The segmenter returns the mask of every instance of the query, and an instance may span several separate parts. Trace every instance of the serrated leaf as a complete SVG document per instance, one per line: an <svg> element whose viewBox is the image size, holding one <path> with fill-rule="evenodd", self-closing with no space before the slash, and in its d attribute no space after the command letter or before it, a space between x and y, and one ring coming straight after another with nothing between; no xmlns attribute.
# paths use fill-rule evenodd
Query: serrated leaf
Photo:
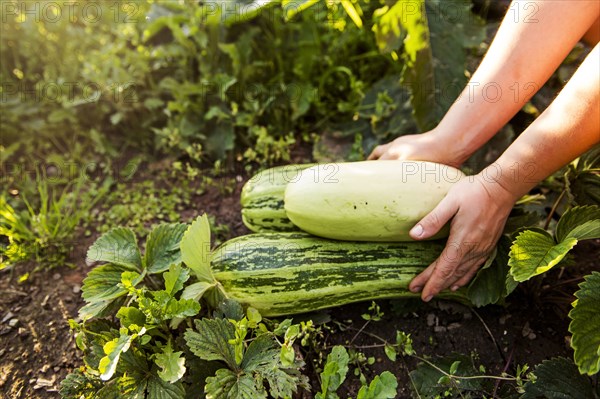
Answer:
<svg viewBox="0 0 600 399"><path fill-rule="evenodd" d="M316 395L316 399L322 399L337 398L336 392L343 382L345 380L348 369L349 356L346 350L343 346L338 345L333 347L331 353L327 356L327 360L323 371L321 374L321 392Z"/></svg>
<svg viewBox="0 0 600 399"><path fill-rule="evenodd" d="M185 399L185 390L181 382L172 383L164 381L160 378L154 375L150 375L148 379L147 386L147 399Z"/></svg>
<svg viewBox="0 0 600 399"><path fill-rule="evenodd" d="M569 182L569 191L574 198L574 202L579 205L595 205L600 206L600 172L596 170L597 171L589 171L578 173L576 177Z"/></svg>
<svg viewBox="0 0 600 399"><path fill-rule="evenodd" d="M244 374L238 375L234 372L228 369L219 369L214 377L208 377L206 380L205 391L207 399L256 399L267 398L267 394L263 387L257 389L253 375Z"/></svg>
<svg viewBox="0 0 600 399"><path fill-rule="evenodd" d="M243 319L245 315L242 307L239 302L229 299L225 299L219 303L217 307L213 313L213 318L223 318L232 320L239 321Z"/></svg>
<svg viewBox="0 0 600 399"><path fill-rule="evenodd" d="M566 211L561 217L556 228L556 237L559 242L566 240L568 238L575 238L580 240L600 238L600 207L596 206L584 206L580 207L574 207Z"/></svg>
<svg viewBox="0 0 600 399"><path fill-rule="evenodd" d="M104 345L103 350L106 356L101 359L99 365L100 378L104 381L109 380L115 373L120 356L129 349L133 341L139 336L145 334L145 328L142 328L139 334L128 335L127 330L121 331L119 338L116 338L108 342Z"/></svg>
<svg viewBox="0 0 600 399"><path fill-rule="evenodd" d="M295 392L297 392L297 387L301 386L309 390L308 380L306 376L301 375L298 370L293 370L283 369L279 366L271 367L264 367L259 371L262 378L265 379L269 388L269 393L270 397L284 399L293 397Z"/></svg>
<svg viewBox="0 0 600 399"><path fill-rule="evenodd" d="M163 273L163 278L165 282L165 290L168 294L172 296L178 292L183 288L184 284L189 278L189 269L185 268L182 268L180 264L172 264L169 268L169 270Z"/></svg>
<svg viewBox="0 0 600 399"><path fill-rule="evenodd" d="M142 261L136 238L134 233L131 229L119 227L111 230L99 237L88 250L86 256L88 260L95 262L106 262L121 266L136 271L141 271L142 267Z"/></svg>
<svg viewBox="0 0 600 399"><path fill-rule="evenodd" d="M145 325L146 321L146 317L143 312L141 312L138 308L132 307L121 307L117 313L117 317L120 321L122 326L129 328L130 325L134 324L141 327Z"/></svg>
<svg viewBox="0 0 600 399"><path fill-rule="evenodd" d="M214 279L210 265L210 250L211 246L210 239L210 226L207 215L200 216L192 223L183 236L180 247L182 260L195 274L198 280L213 283Z"/></svg>
<svg viewBox="0 0 600 399"><path fill-rule="evenodd" d="M535 399L539 398L556 399L590 399L594 397L592 386L588 378L579 373L576 365L570 360L563 358L556 358L544 361L536 367L534 373L537 378L535 382L527 382L524 386L525 391L520 399Z"/></svg>
<svg viewBox="0 0 600 399"><path fill-rule="evenodd" d="M159 273L165 271L173 264L177 264L181 263L181 256L180 245L183 235L187 228L185 224L177 223L179 224L162 224L154 228L150 233L146 242L145 263L147 269L149 273Z"/></svg>
<svg viewBox="0 0 600 399"><path fill-rule="evenodd" d="M549 233L539 229L534 230L527 230L519 234L511 247L509 263L510 269L510 273L515 280L519 282L525 281L534 276L538 275L547 271L558 264L577 243L577 239L570 237L557 244Z"/></svg>
<svg viewBox="0 0 600 399"><path fill-rule="evenodd" d="M185 359L182 355L183 351L174 352L169 342L163 349L162 353L156 354L155 363L162 369L158 371L158 375L162 380L172 384L181 379L185 374L186 370L185 363Z"/></svg>
<svg viewBox="0 0 600 399"><path fill-rule="evenodd" d="M368 387L364 386L358 391L357 399L393 399L397 397L397 389L398 383L396 377L388 371L384 371L381 375L375 377Z"/></svg>
<svg viewBox="0 0 600 399"><path fill-rule="evenodd" d="M204 319L200 320L195 320L195 324L197 332L190 329L186 330L184 336L187 344L193 354L204 360L218 360L223 361L233 370L238 370L239 368L236 362L234 349L233 345L229 344L229 341L235 339L235 328L233 324L227 320L223 319Z"/></svg>
<svg viewBox="0 0 600 399"><path fill-rule="evenodd" d="M596 205L600 206L600 144L596 146L581 156L577 161L576 167L570 166L569 171L567 175L568 179L568 188L570 193L574 198L574 202L579 205Z"/></svg>
<svg viewBox="0 0 600 399"><path fill-rule="evenodd" d="M82 297L88 303L79 310L79 316L84 320L101 315L106 308L110 306L113 301L126 294L127 290L121 285L122 274L132 270L124 266L112 264L106 264L97 267L91 270L83 281L82 292Z"/></svg>
<svg viewBox="0 0 600 399"><path fill-rule="evenodd" d="M279 352L273 339L266 335L260 335L249 344L247 348L240 366L243 369L247 372L252 372L256 370L261 366L268 364L277 363Z"/></svg>
<svg viewBox="0 0 600 399"><path fill-rule="evenodd" d="M482 267L477 273L475 277L469 285L467 293L469 299L474 306L479 307L497 303L509 294L509 291L506 284L506 280L509 273L509 253L511 245L510 239L506 236L502 236L497 245L496 255L489 267Z"/></svg>
<svg viewBox="0 0 600 399"><path fill-rule="evenodd" d="M574 294L577 298L569 315L572 320L569 326L569 330L573 335L571 341L571 345L575 351L574 355L574 359L581 373L592 375L600 371L600 273L595 271L585 277L585 281L580 284L580 289Z"/></svg>
<svg viewBox="0 0 600 399"><path fill-rule="evenodd" d="M66 378L60 383L60 394L62 399L90 399L94 398L97 392L102 386L101 381L94 377L85 373L78 369L77 369L66 376Z"/></svg>

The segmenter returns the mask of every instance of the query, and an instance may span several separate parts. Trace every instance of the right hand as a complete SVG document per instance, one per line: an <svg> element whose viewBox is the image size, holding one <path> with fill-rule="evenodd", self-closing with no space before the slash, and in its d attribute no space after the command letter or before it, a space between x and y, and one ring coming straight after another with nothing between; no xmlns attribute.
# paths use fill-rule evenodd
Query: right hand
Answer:
<svg viewBox="0 0 600 399"><path fill-rule="evenodd" d="M414 160L435 162L452 166L457 167L464 161L453 150L453 146L450 145L432 130L421 134L407 135L399 137L391 142L376 147L369 156L367 160Z"/></svg>

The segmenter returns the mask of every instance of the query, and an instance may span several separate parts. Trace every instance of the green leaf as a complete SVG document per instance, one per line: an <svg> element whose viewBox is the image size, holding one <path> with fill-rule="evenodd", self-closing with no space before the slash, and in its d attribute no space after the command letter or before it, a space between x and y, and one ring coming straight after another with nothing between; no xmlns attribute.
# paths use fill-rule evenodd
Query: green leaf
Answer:
<svg viewBox="0 0 600 399"><path fill-rule="evenodd" d="M242 362L240 366L245 372L253 372L257 370L262 366L268 364L277 363L279 355L279 351L278 351L274 340L267 335L260 335L249 344L244 354Z"/></svg>
<svg viewBox="0 0 600 399"><path fill-rule="evenodd" d="M404 32L401 30L403 14L402 9L407 5L403 2L398 0L392 7L386 6L375 11L374 16L377 22L373 25L372 30L375 35L377 46L382 53L389 53L400 49L405 36Z"/></svg>
<svg viewBox="0 0 600 399"><path fill-rule="evenodd" d="M137 271L141 271L142 267L142 262L140 253L135 235L131 229L119 227L111 230L99 237L88 250L86 256L88 260L96 262L105 262L124 267Z"/></svg>
<svg viewBox="0 0 600 399"><path fill-rule="evenodd" d="M130 271L130 269L126 267L113 264L107 264L96 267L89 272L87 277L83 280L82 295L87 304L79 310L79 316L84 320L101 315L115 300L127 293L127 290L120 284L122 279L122 274ZM135 283L141 282L141 276Z"/></svg>
<svg viewBox="0 0 600 399"><path fill-rule="evenodd" d="M343 346L338 345L334 347L328 357L323 371L321 374L321 392L316 395L316 399L323 399L338 398L336 392L343 382L345 380L348 369L349 356L346 350Z"/></svg>
<svg viewBox="0 0 600 399"><path fill-rule="evenodd" d="M161 224L153 229L150 233L146 242L145 263L147 269L149 273L159 273L165 271L173 264L177 264L181 263L180 243L187 226L184 224Z"/></svg>
<svg viewBox="0 0 600 399"><path fill-rule="evenodd" d="M172 384L181 379L185 374L186 370L185 363L185 359L182 355L183 351L173 352L170 342L163 348L162 353L156 354L155 363L162 369L158 371L158 375L162 380Z"/></svg>
<svg viewBox="0 0 600 399"><path fill-rule="evenodd" d="M566 211L561 217L556 228L556 237L559 242L566 240L568 238L575 238L578 240L593 239L600 238L600 207L596 206L583 206L581 207L574 207Z"/></svg>
<svg viewBox="0 0 600 399"><path fill-rule="evenodd" d="M413 388L417 390L418 396L425 398L433 398L439 395L439 397L446 397L445 393L449 388L449 379L439 371L425 363L420 363L415 370L409 372L414 384ZM473 367L473 362L471 358L463 354L454 354L444 358L433 360L436 366L448 373L453 364L459 361L455 375L458 376L471 376L480 374L480 372ZM487 390L492 386L491 380L479 379L471 379L467 380L461 380L460 389L466 391L474 391L479 392Z"/></svg>
<svg viewBox="0 0 600 399"><path fill-rule="evenodd" d="M510 273L515 280L519 282L525 281L536 275L542 274L558 264L577 243L578 239L569 237L557 245L551 235L540 229L532 229L520 233L511 248L509 261Z"/></svg>
<svg viewBox="0 0 600 399"><path fill-rule="evenodd" d="M184 335L187 344L193 354L204 360L218 360L223 361L233 370L238 370L239 368L235 359L234 346L228 342L235 339L235 328L233 324L227 320L223 319L204 319L200 320L195 320L195 325L198 332L188 329Z"/></svg>
<svg viewBox="0 0 600 399"><path fill-rule="evenodd" d="M282 7L284 11L284 15L286 20L292 19L296 14L300 13L314 5L319 3L319 0L282 0Z"/></svg>
<svg viewBox="0 0 600 399"><path fill-rule="evenodd" d="M256 399L267 398L267 394L263 387L257 389L253 375L244 374L238 375L230 369L219 369L214 377L208 377L206 380L205 391L207 398L216 399Z"/></svg>
<svg viewBox="0 0 600 399"><path fill-rule="evenodd" d="M470 11L471 1L461 0L450 3L437 0L407 1L402 1L402 16L400 20L407 33L404 43L406 65L402 77L402 82L411 86L411 101L413 106L415 119L423 132L436 126L446 112L461 92L467 82L466 74L467 50L471 47L479 45L485 36L485 31L479 18Z"/></svg>
<svg viewBox="0 0 600 399"><path fill-rule="evenodd" d="M67 377L60 383L60 394L62 399L93 399L98 390L102 387L102 383L98 378L83 372L79 369L78 369L67 375Z"/></svg>
<svg viewBox="0 0 600 399"><path fill-rule="evenodd" d="M173 296L183 288L184 284L189 278L189 269L182 268L180 264L172 264L169 269L169 270L163 273L163 277L165 282L165 290L169 295Z"/></svg>
<svg viewBox="0 0 600 399"><path fill-rule="evenodd" d="M128 328L133 324L141 327L145 325L146 321L146 317L143 312L141 312L138 308L132 307L121 307L117 313L117 317L120 321L123 326Z"/></svg>
<svg viewBox="0 0 600 399"><path fill-rule="evenodd" d="M103 350L106 356L101 359L99 365L100 378L104 381L109 380L115 373L119 359L122 353L127 352L133 341L139 336L145 334L145 328L142 328L139 334L128 335L127 329L122 329L119 338L116 338L108 342L104 345Z"/></svg>
<svg viewBox="0 0 600 399"><path fill-rule="evenodd" d="M205 214L198 217L185 232L181 241L181 254L183 261L195 274L199 280L211 283L215 282L210 265L210 226L207 215Z"/></svg>
<svg viewBox="0 0 600 399"><path fill-rule="evenodd" d="M173 384L174 383L167 382L151 374L147 382L147 399L185 399L185 390L183 386L179 381Z"/></svg>
<svg viewBox="0 0 600 399"><path fill-rule="evenodd" d="M388 344L386 344L384 348L384 351L387 356L392 362L396 361L397 356L397 352L395 348L392 346Z"/></svg>
<svg viewBox="0 0 600 399"><path fill-rule="evenodd" d="M206 291L215 285L204 281L200 281L192 284L185 287L181 295L181 299L192 299L196 301L200 300Z"/></svg>
<svg viewBox="0 0 600 399"><path fill-rule="evenodd" d="M498 242L496 255L491 264L487 267L482 267L477 273L475 277L469 285L467 293L469 299L474 306L479 307L497 303L509 294L511 290L507 288L506 280L509 276L509 255L511 244L510 238L502 236Z"/></svg>
<svg viewBox="0 0 600 399"><path fill-rule="evenodd" d="M397 389L398 383L396 377L388 371L384 371L381 375L375 377L368 387L364 386L358 391L357 399L393 399L397 397Z"/></svg>
<svg viewBox="0 0 600 399"><path fill-rule="evenodd" d="M596 205L600 206L600 145L596 145L595 147L583 155L578 159L575 167L571 165L567 174L568 180L568 188L570 193L574 198L574 202L579 205Z"/></svg>
<svg viewBox="0 0 600 399"><path fill-rule="evenodd" d="M574 359L581 373L592 375L600 371L600 273L595 271L585 277L585 281L580 284L580 289L574 294L577 298L569 315L572 320L569 326L569 330L572 334L571 345L574 350Z"/></svg>
<svg viewBox="0 0 600 399"><path fill-rule="evenodd" d="M524 386L525 391L520 399L535 399L539 398L556 399L589 399L594 397L592 386L588 378L579 373L576 365L570 360L563 358L556 358L547 360L536 366L534 373L537 378L534 382L527 382Z"/></svg>

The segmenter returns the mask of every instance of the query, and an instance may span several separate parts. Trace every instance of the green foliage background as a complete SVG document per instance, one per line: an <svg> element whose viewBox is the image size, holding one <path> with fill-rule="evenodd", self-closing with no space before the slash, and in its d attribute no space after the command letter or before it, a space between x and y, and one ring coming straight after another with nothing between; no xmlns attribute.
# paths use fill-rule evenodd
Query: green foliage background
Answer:
<svg viewBox="0 0 600 399"><path fill-rule="evenodd" d="M220 160L230 166L235 161L267 163L289 160L289 148L301 140L312 141L325 132L337 132L366 151L378 142L431 127L466 83L465 66L468 52L483 40L482 23L470 10L471 2L461 0L426 3L431 29L411 23L411 17L427 24L422 2L354 1L233 1L201 2L156 0L78 3L42 0L28 9L18 3L3 9L0 43L2 95L1 143L5 159L25 143L42 152L76 153L85 142L98 155L116 155L126 145L147 153L166 154L196 162ZM432 100L437 105L428 112L426 108Z"/></svg>

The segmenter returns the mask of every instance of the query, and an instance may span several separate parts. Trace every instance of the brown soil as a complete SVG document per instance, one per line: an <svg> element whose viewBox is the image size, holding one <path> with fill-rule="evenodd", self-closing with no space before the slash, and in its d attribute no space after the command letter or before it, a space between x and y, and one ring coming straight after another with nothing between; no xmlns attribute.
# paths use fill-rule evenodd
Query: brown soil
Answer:
<svg viewBox="0 0 600 399"><path fill-rule="evenodd" d="M382 301L381 305L385 315L382 321L371 323L364 328L365 332L393 341L397 329L407 332L413 337L415 350L422 355L441 356L456 352L468 354L475 352L489 373L498 374L504 370L513 371L517 364L535 365L542 360L557 356L573 357L568 342L568 311L580 278L591 270L600 270L600 241L580 243L575 251L576 266L565 271L551 272L540 288L526 285L511 296L506 307L492 306L474 310L447 302L435 302L430 305L412 303L402 311L397 303ZM90 269L84 262L86 249L93 241L94 237L80 244L73 255L74 267L34 272L26 282L18 284L17 277L34 269L34 264L19 265L16 270L0 272L0 399L59 398L58 389L60 382L68 373L83 364L67 322L77 316L77 310L83 303L80 296L82 280ZM240 218L239 193L244 180L238 177L233 194L224 196L217 187L210 187L204 194L194 198L195 207L182 215L182 219L187 221L204 212L214 216L218 222L229 226L231 237L248 233ZM374 356L378 361L365 372L369 380L376 373L386 370L394 372L399 378L398 398L410 398L410 384L406 370L415 368L416 360L390 362L381 348L362 350L369 356ZM365 322L360 315L366 312L369 304L345 306L328 313L332 319L347 324L351 319L350 329L343 332L336 330L324 339L327 345L347 344ZM341 397L355 396L360 383L352 376L341 391ZM359 334L351 345L366 346L379 343L367 334ZM314 355L309 353L306 359L314 393L320 386L311 367ZM311 393L304 393L302 397L311 398Z"/></svg>

